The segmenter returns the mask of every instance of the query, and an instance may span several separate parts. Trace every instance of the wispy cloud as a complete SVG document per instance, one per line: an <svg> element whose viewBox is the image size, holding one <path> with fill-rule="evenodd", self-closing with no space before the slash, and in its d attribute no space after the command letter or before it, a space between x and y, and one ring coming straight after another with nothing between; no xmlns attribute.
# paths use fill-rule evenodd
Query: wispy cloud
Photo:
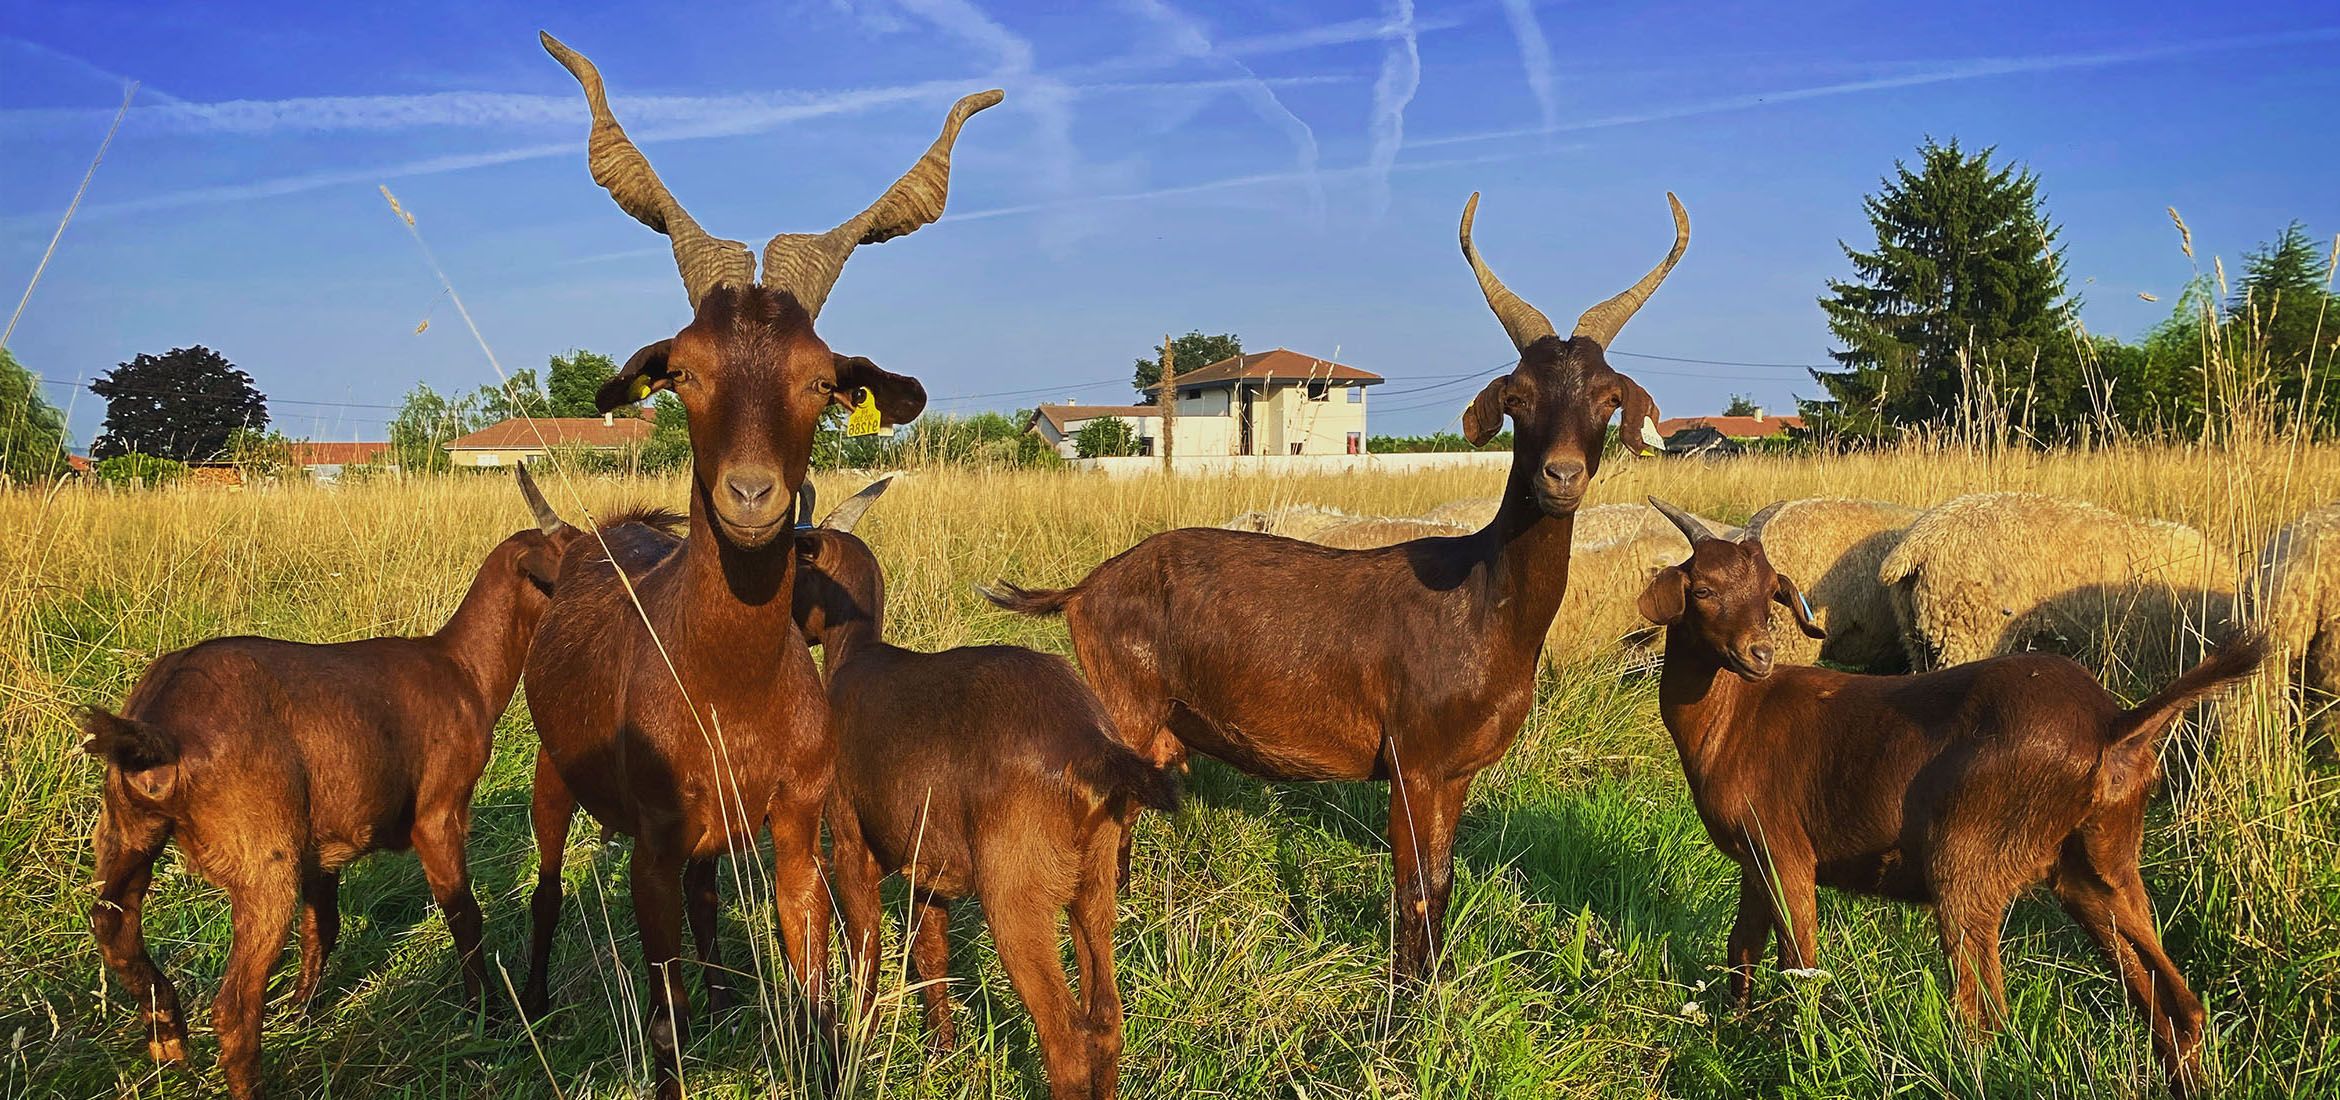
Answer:
<svg viewBox="0 0 2340 1100"><path fill-rule="evenodd" d="M1559 127L1559 105L1554 81L1552 53L1536 17L1532 0L1502 0L1502 6L1516 42L1527 84L1539 107L1541 126L1547 133Z"/></svg>
<svg viewBox="0 0 2340 1100"><path fill-rule="evenodd" d="M1052 213L1067 205L1081 206L1138 203L1182 196L1258 188L1281 187L1305 180L1327 181L1366 180L1388 174L1372 165L1305 171L1295 169L1243 175L1174 186L1122 192L1081 195L1057 202L1024 203L946 214L942 221L972 221ZM1405 173L1488 164L1581 150L1581 146L1537 147L1470 156L1403 162L1387 171Z"/></svg>
<svg viewBox="0 0 2340 1100"><path fill-rule="evenodd" d="M1239 58L1216 48L1202 25L1163 0L1123 0L1127 7L1153 21L1166 32L1168 52L1178 57L1212 61L1241 75L1245 80L1238 94L1262 120L1284 132L1294 148L1297 175L1309 194L1314 215L1321 222L1325 208L1325 194L1317 173L1322 155L1313 130L1281 101L1272 88Z"/></svg>
<svg viewBox="0 0 2340 1100"><path fill-rule="evenodd" d="M1388 38L1380 74L1374 86L1372 112L1369 124L1370 145L1366 165L1368 172L1368 217L1377 220L1386 214L1390 203L1389 174L1404 143L1404 113L1419 87L1421 69L1412 0L1385 0L1389 24L1397 33Z"/></svg>
<svg viewBox="0 0 2340 1100"><path fill-rule="evenodd" d="M135 77L114 72L78 56L30 40L0 34L0 44L10 52L31 56L55 63L104 83L120 86L130 83ZM142 85L141 98L162 102L178 102L177 97L149 85Z"/></svg>
<svg viewBox="0 0 2340 1100"><path fill-rule="evenodd" d="M2150 48L1961 61L1903 75L1743 94L1658 109L1590 118L1547 127L1515 129L1423 139L1413 143L1421 148L1597 129L1711 115L1797 101L2011 75L2054 72L2131 64L2208 53L2340 41L2340 27L2191 41Z"/></svg>
<svg viewBox="0 0 2340 1100"><path fill-rule="evenodd" d="M1262 56L1374 41L1384 41L1451 29L1465 25L1469 21L1461 17L1449 15L1416 18L1401 26L1388 18L1364 18L1248 37L1222 39L1215 44L1221 53L1238 57Z"/></svg>

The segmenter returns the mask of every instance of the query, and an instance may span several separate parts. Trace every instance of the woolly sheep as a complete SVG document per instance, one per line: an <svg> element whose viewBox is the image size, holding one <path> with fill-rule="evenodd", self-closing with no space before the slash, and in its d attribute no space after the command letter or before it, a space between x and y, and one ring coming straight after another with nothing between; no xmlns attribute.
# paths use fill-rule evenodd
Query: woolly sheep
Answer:
<svg viewBox="0 0 2340 1100"><path fill-rule="evenodd" d="M1357 516L1320 528L1308 536L1309 541L1340 549L1363 549L1386 546L1419 538L1470 535L1475 529L1449 523L1402 517Z"/></svg>
<svg viewBox="0 0 2340 1100"><path fill-rule="evenodd" d="M1498 510L1501 502L1497 497L1478 497L1450 501L1437 505L1424 514L1423 518L1435 522L1450 523L1468 527L1474 530L1481 529L1488 525Z"/></svg>
<svg viewBox="0 0 2340 1100"><path fill-rule="evenodd" d="M1240 513L1219 526L1224 529L1251 531L1305 539L1328 527L1356 518L1336 508L1310 504L1295 504L1277 508Z"/></svg>
<svg viewBox="0 0 2340 1100"><path fill-rule="evenodd" d="M2285 674L2302 689L2310 713L2340 700L2340 502L2313 509L2275 535L2259 557L2252 592Z"/></svg>
<svg viewBox="0 0 2340 1100"><path fill-rule="evenodd" d="M2235 572L2199 531L2181 524L2123 516L2086 502L2030 493L1996 492L1957 497L1920 515L1884 559L1877 578L1887 587L1911 666L1921 672L2029 648L2057 649L2146 677L2167 676L2198 650L2200 636L2226 634L2235 596Z"/></svg>
<svg viewBox="0 0 2340 1100"><path fill-rule="evenodd" d="M1816 664L1821 658L1853 669L1891 671L1907 660L1892 602L1877 575L1885 557L1918 514L1918 509L1878 501L1823 498L1789 501L1775 510L1753 534L1761 541L1773 566L1799 583L1816 621L1826 629L1826 641L1814 640L1796 630L1774 630L1775 661L1785 664Z"/></svg>

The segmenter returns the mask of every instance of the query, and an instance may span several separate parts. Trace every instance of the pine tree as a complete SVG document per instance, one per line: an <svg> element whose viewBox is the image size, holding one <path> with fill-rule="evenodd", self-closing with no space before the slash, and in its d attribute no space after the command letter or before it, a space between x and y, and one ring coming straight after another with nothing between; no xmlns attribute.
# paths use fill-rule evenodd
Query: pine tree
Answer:
<svg viewBox="0 0 2340 1100"><path fill-rule="evenodd" d="M252 378L214 350L199 345L174 349L160 356L141 354L90 383L90 389L108 402L104 430L91 449L97 459L135 452L197 463L221 458L234 431L264 429L269 422L264 395L255 389Z"/></svg>
<svg viewBox="0 0 2340 1100"><path fill-rule="evenodd" d="M1912 426L1953 424L1971 397L1985 397L2043 437L2062 434L2089 411L2068 325L2078 303L2066 292L2056 228L2046 219L2034 174L2015 165L1992 166L1993 148L1968 156L1954 140L1946 146L1926 141L1915 170L1902 161L1863 204L1877 235L1873 252L1840 243L1856 274L1851 281L1831 280L1822 304L1832 332L1845 349L1829 353L1845 370L1812 372L1834 400L1808 403L1806 411L1836 435L1878 438Z"/></svg>
<svg viewBox="0 0 2340 1100"><path fill-rule="evenodd" d="M2245 256L2243 272L2228 304L2228 346L2254 358L2263 353L2262 366L2281 407L2290 410L2305 401L2310 419L2328 431L2340 429L2340 369L2334 365L2340 354L2340 306L2331 293L2331 254L2317 247L2301 224L2294 221L2273 244L2265 244Z"/></svg>

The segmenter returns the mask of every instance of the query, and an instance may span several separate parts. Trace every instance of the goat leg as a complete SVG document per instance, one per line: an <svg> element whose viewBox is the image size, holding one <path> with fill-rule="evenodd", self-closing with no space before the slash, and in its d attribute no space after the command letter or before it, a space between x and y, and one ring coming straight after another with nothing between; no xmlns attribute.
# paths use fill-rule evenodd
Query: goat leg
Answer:
<svg viewBox="0 0 2340 1100"><path fill-rule="evenodd" d="M149 1055L161 1065L183 1064L186 1060L186 1025L175 986L158 968L146 948L142 928L143 903L151 885L152 869L171 833L168 821L158 817L118 813L110 804L102 810L95 837L98 896L91 914L91 928L102 958L139 1007Z"/></svg>
<svg viewBox="0 0 2340 1100"><path fill-rule="evenodd" d="M1771 938L1773 930L1772 905L1761 872L1751 866L1742 868L1739 901L1733 925L1729 934L1726 952L1732 996L1739 1011L1744 1012L1751 1006L1754 970Z"/></svg>
<svg viewBox="0 0 2340 1100"><path fill-rule="evenodd" d="M727 1012L736 1002L729 975L722 966L718 930L719 902L719 861L713 857L691 859L685 865L683 885L685 906L700 964L702 983L711 1015Z"/></svg>
<svg viewBox="0 0 2340 1100"><path fill-rule="evenodd" d="M483 917L471 885L466 856L469 793L467 789L451 808L422 814L413 832L414 846L430 890L446 920L458 957L466 1008L478 1010L487 987L483 943Z"/></svg>
<svg viewBox="0 0 2340 1100"><path fill-rule="evenodd" d="M1470 780L1413 776L1400 767L1393 769L1389 823L1393 855L1392 909L1396 928L1393 977L1427 982L1432 977L1441 957L1443 921L1452 886L1452 843Z"/></svg>
<svg viewBox="0 0 2340 1100"><path fill-rule="evenodd" d="M531 946L526 981L519 999L523 1016L534 1021L547 1011L549 961L562 903L562 872L567 842L577 804L549 755L539 750L534 779L531 820L539 857L538 879L531 896Z"/></svg>
<svg viewBox="0 0 2340 1100"><path fill-rule="evenodd" d="M300 925L301 951L299 977L292 997L293 1005L304 1011L309 1009L319 988L324 968L336 944L340 924L338 908L338 873L319 871L304 877L301 890Z"/></svg>

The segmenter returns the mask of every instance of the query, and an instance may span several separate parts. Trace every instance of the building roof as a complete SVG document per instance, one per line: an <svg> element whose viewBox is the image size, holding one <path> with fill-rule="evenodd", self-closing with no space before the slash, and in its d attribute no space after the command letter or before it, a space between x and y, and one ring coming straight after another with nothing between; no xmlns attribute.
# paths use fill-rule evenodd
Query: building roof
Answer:
<svg viewBox="0 0 2340 1100"><path fill-rule="evenodd" d="M1731 416L1716 415L1667 419L1658 423L1657 430L1661 437L1670 438L1677 432L1694 427L1710 427L1731 438L1764 438L1783 434L1790 430L1804 428L1804 420L1799 416Z"/></svg>
<svg viewBox="0 0 2340 1100"><path fill-rule="evenodd" d="M1322 381L1369 385L1383 382L1381 376L1344 364L1279 348L1233 357L1191 370L1180 370L1175 381L1179 387L1230 384L1240 381L1274 381L1287 382Z"/></svg>
<svg viewBox="0 0 2340 1100"><path fill-rule="evenodd" d="M444 446L449 450L539 450L547 446L578 446L615 449L644 442L651 436L652 425L648 419L635 417L595 418L511 418L456 439Z"/></svg>
<svg viewBox="0 0 2340 1100"><path fill-rule="evenodd" d="M1158 417L1162 410L1156 405L1119 405L1041 404L1036 407L1034 413L1035 420L1045 418L1059 435L1069 434L1068 424L1108 417L1115 417L1134 420L1149 417ZM1034 426L1027 424L1027 430Z"/></svg>
<svg viewBox="0 0 2340 1100"><path fill-rule="evenodd" d="M326 442L298 441L290 444L290 457L293 462L304 467L326 465L348 465L372 463L388 455L392 449L389 442Z"/></svg>

